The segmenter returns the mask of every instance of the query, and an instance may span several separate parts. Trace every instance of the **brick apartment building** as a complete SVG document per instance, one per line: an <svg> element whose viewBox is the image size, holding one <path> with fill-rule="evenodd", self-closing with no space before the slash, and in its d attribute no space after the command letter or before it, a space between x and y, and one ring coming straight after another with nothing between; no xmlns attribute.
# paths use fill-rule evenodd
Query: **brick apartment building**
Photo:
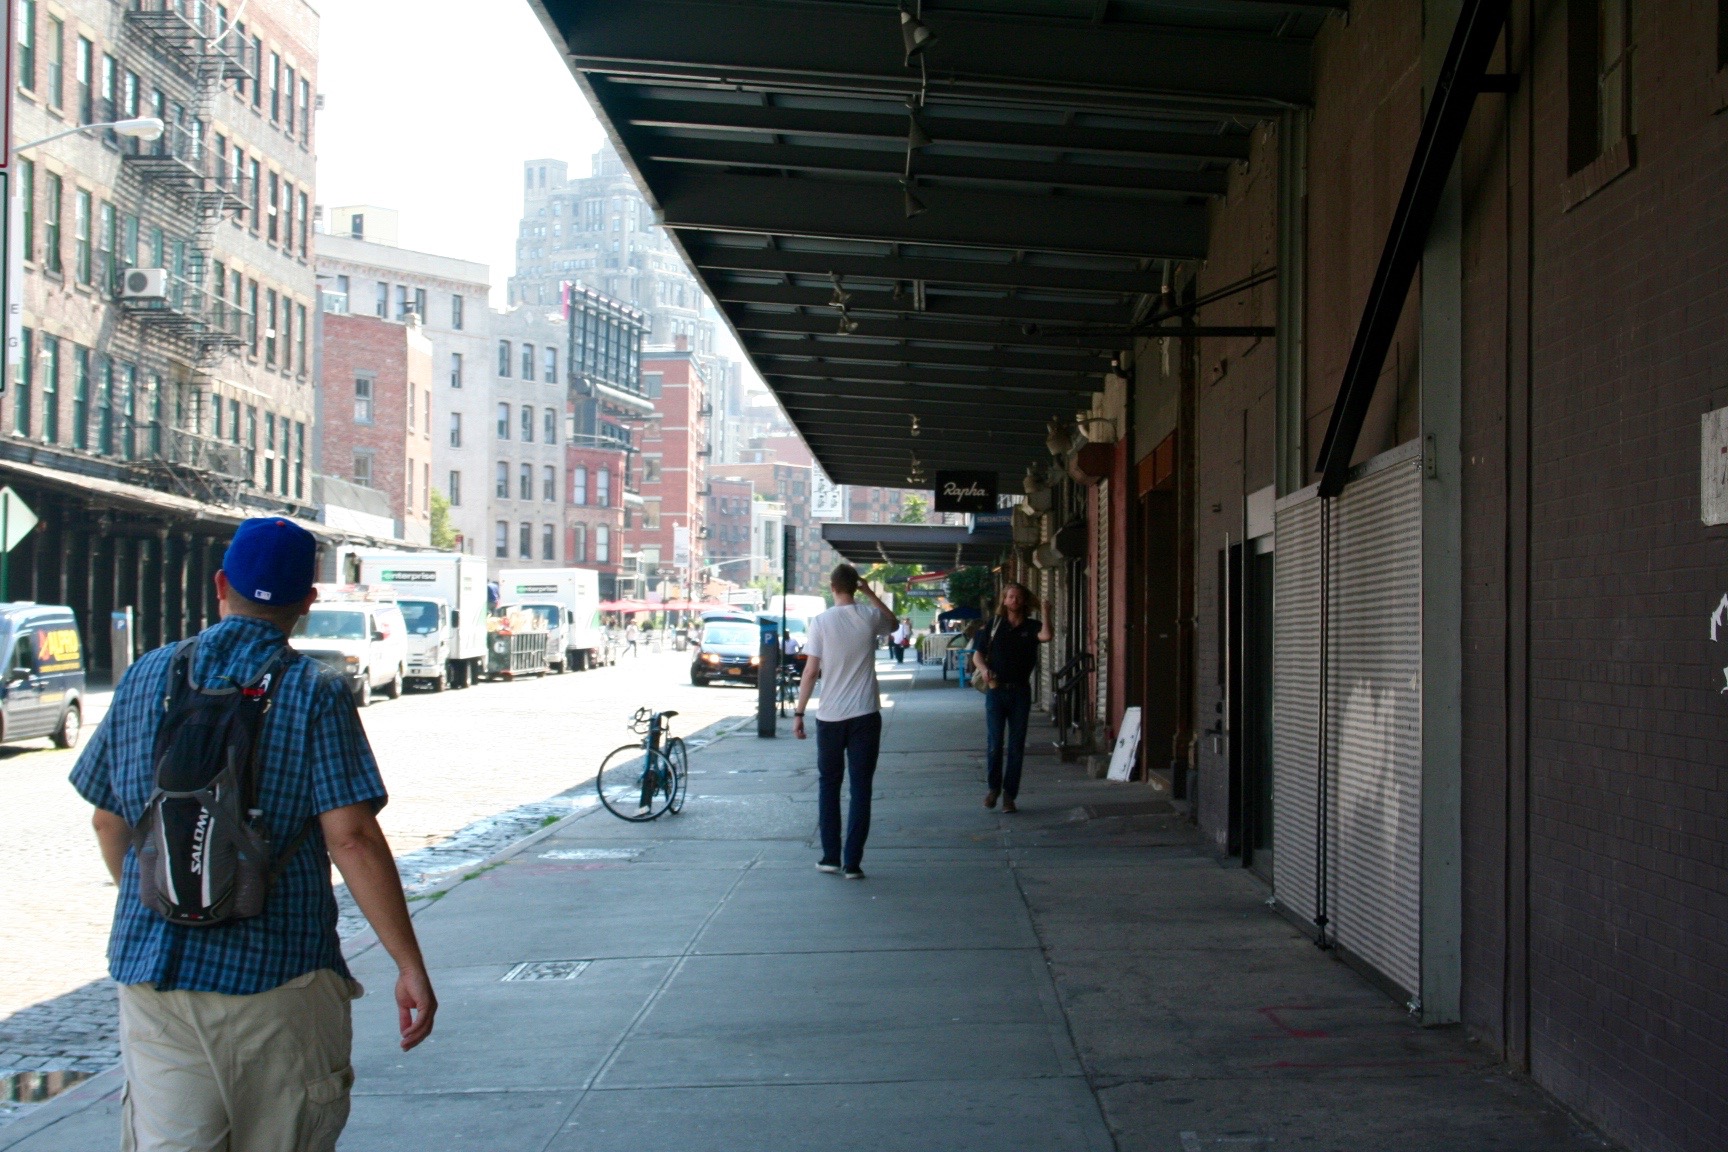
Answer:
<svg viewBox="0 0 1728 1152"><path fill-rule="evenodd" d="M432 342L422 333L416 315L403 324L375 317L327 313L323 317L323 376L318 428L323 468L348 482L384 494L397 524L397 535L411 544L429 544L432 461L434 360Z"/></svg>
<svg viewBox="0 0 1728 1152"><path fill-rule="evenodd" d="M751 526L754 485L751 481L729 475L731 469L717 466L708 483L706 555L712 578L742 585L748 583L752 570L748 561L752 554Z"/></svg>
<svg viewBox="0 0 1728 1152"><path fill-rule="evenodd" d="M628 529L630 551L639 554L641 568L651 590L669 581L686 586L692 575L689 566L681 569L675 564L676 529L688 529L691 552L686 564L700 568L704 562L709 454L706 423L711 413L707 398L706 359L695 355L680 335L671 349L648 349L642 354L643 391L654 405L655 415L642 425L637 439L641 462L640 485L643 504L640 522Z"/></svg>
<svg viewBox="0 0 1728 1152"><path fill-rule="evenodd" d="M648 317L637 308L581 285L566 283L561 287L567 326L567 398L571 418L566 451L567 495L565 516L568 563L598 569L603 598L645 595L639 565L628 556L624 528L642 514L640 453L635 443L641 423L653 415L654 404L644 391L641 356Z"/></svg>

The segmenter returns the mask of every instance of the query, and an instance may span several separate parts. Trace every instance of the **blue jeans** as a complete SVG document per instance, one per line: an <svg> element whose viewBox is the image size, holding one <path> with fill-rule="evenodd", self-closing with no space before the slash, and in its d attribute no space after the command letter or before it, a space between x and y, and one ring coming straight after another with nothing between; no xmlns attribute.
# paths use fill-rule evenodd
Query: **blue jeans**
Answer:
<svg viewBox="0 0 1728 1152"><path fill-rule="evenodd" d="M1020 783L1031 700L1030 683L995 687L986 692L988 788L992 791L998 791L1011 800L1016 799Z"/></svg>
<svg viewBox="0 0 1728 1152"><path fill-rule="evenodd" d="M873 778L877 763L881 736L881 716L878 711L838 721L817 721L817 743L819 778L819 827L824 861L840 861L846 868L859 868L870 825ZM843 775L850 776L850 797L843 856L841 846L840 789Z"/></svg>

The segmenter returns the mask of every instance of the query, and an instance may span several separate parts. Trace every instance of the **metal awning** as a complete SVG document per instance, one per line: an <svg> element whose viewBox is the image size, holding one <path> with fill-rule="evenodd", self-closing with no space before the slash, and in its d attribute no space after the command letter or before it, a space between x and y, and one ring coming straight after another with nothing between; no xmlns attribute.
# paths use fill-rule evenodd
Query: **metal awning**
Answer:
<svg viewBox="0 0 1728 1152"><path fill-rule="evenodd" d="M980 468L1012 473L1043 457L1045 421L1080 411L1157 302L1168 261L1207 255L1209 199L1224 192L1229 166L1246 158L1254 124L1309 101L1311 40L1339 0L905 0L531 0L677 246L833 481L904 487L911 471Z"/></svg>
<svg viewBox="0 0 1728 1152"><path fill-rule="evenodd" d="M966 527L935 525L826 522L822 524L822 538L846 559L858 565L881 563L912 564L943 568L998 563L1012 543L999 535L972 532Z"/></svg>

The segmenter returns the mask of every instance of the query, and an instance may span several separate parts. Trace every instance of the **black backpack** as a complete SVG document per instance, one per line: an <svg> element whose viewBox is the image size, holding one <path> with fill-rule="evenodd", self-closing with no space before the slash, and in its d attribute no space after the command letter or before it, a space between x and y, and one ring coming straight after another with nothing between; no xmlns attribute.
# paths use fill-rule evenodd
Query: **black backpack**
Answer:
<svg viewBox="0 0 1728 1152"><path fill-rule="evenodd" d="M198 636L177 644L170 661L161 723L154 742L155 789L133 833L139 868L139 901L174 924L210 926L260 915L270 888L285 864L310 836L316 818L309 820L274 862L258 806L262 733L283 668L299 655L285 646L250 683L217 688L200 687L193 678Z"/></svg>

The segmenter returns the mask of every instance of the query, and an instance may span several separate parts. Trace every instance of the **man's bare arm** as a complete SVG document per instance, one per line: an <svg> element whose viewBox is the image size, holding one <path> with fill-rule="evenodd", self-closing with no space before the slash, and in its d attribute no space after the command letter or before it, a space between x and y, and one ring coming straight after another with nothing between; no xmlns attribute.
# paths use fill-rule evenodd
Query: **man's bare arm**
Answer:
<svg viewBox="0 0 1728 1152"><path fill-rule="evenodd" d="M331 859L342 874L356 902L399 970L396 992L403 1051L409 1050L425 1039L432 1030L437 1003L411 921L393 855L370 805L362 803L324 812L319 818Z"/></svg>
<svg viewBox="0 0 1728 1152"><path fill-rule="evenodd" d="M92 823L104 862L116 886L120 886L125 855L132 842L132 829L120 815L97 807L93 812Z"/></svg>
<svg viewBox="0 0 1728 1152"><path fill-rule="evenodd" d="M898 627L899 619L885 604L878 596L868 583L859 583L858 594L864 596L888 622L888 630L892 631Z"/></svg>
<svg viewBox="0 0 1728 1152"><path fill-rule="evenodd" d="M820 657L812 655L807 658L807 662L802 674L798 699L794 711L794 728L795 736L800 739L805 739L804 713L817 680L820 675Z"/></svg>

